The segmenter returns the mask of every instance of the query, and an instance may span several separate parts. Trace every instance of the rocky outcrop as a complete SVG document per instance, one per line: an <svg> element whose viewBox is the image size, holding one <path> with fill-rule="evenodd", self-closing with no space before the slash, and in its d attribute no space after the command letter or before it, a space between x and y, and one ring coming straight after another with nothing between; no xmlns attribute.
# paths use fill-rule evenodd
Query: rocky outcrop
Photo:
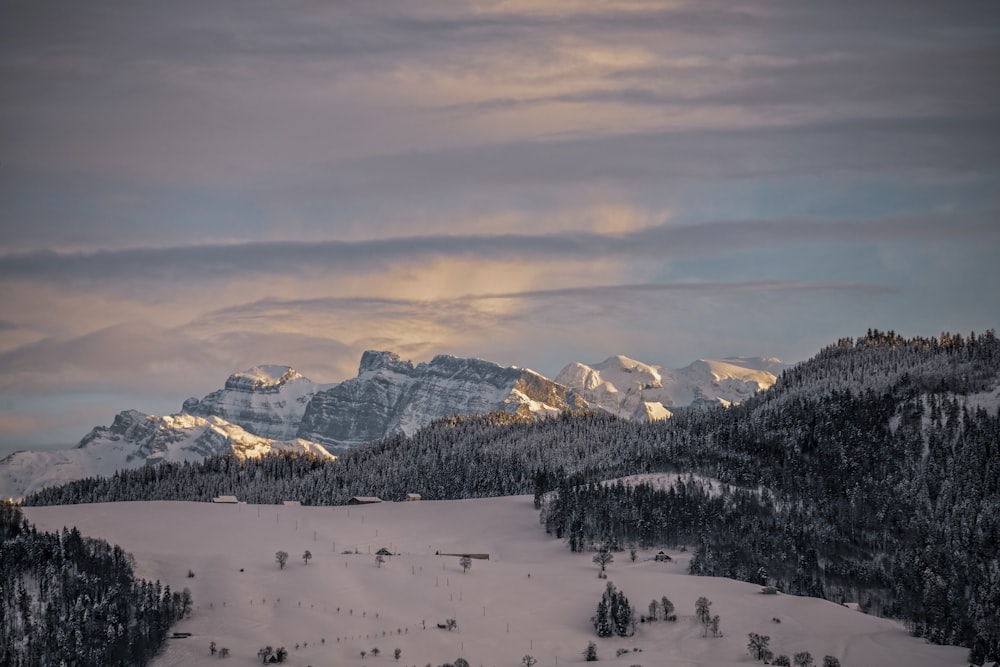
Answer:
<svg viewBox="0 0 1000 667"><path fill-rule="evenodd" d="M348 447L397 433L410 434L438 418L496 411L541 415L552 415L568 410L586 409L587 404L578 394L528 369L505 367L487 361L440 355L429 362L415 365L390 352L367 351L362 356L357 377L315 394L307 407L298 432L299 437L332 446Z"/></svg>
<svg viewBox="0 0 1000 667"><path fill-rule="evenodd" d="M190 398L183 403L182 410L189 414L203 416L216 416L242 427L248 432L271 439L285 440L295 437L308 402L316 392L333 386L314 383L289 366L273 365L262 365L231 375L226 381L223 389L215 391L200 399Z"/></svg>

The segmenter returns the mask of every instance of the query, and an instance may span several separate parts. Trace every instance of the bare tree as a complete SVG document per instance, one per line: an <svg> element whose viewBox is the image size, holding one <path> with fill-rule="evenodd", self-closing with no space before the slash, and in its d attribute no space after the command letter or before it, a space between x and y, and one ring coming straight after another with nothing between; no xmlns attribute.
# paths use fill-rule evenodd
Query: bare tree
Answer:
<svg viewBox="0 0 1000 667"><path fill-rule="evenodd" d="M180 596L181 610L181 618L186 617L190 615L192 608L193 601L191 592L189 588L185 587L182 591Z"/></svg>
<svg viewBox="0 0 1000 667"><path fill-rule="evenodd" d="M600 572L604 573L607 565L611 564L614 560L614 557L607 545L604 545L592 559L594 563L600 565Z"/></svg>
<svg viewBox="0 0 1000 667"><path fill-rule="evenodd" d="M385 557L381 554L377 554L375 560L377 564L377 567L381 568L381 566L385 561Z"/></svg>
<svg viewBox="0 0 1000 667"><path fill-rule="evenodd" d="M523 667L532 667L537 663L537 659L530 655L525 655L522 659L522 663L521 663Z"/></svg>
<svg viewBox="0 0 1000 667"><path fill-rule="evenodd" d="M400 648L396 648L393 653L394 658L398 661L401 656L402 651Z"/></svg>
<svg viewBox="0 0 1000 667"><path fill-rule="evenodd" d="M278 550L275 555L275 559L278 564L280 569L283 569L287 561L289 556L287 552L282 550Z"/></svg>
<svg viewBox="0 0 1000 667"><path fill-rule="evenodd" d="M470 557L466 555L461 557L459 562L465 573L470 569L472 565L472 561Z"/></svg>
<svg viewBox="0 0 1000 667"><path fill-rule="evenodd" d="M710 606L713 603L703 596L697 599L696 604L696 616L703 626L703 636L707 636L708 629L711 622Z"/></svg>
<svg viewBox="0 0 1000 667"><path fill-rule="evenodd" d="M309 561L313 557L311 553L311 551L307 550L303 553L302 557L304 561L304 562L307 566Z"/></svg>
<svg viewBox="0 0 1000 667"><path fill-rule="evenodd" d="M766 635L762 635L755 633L749 633L748 650L751 656L756 660L768 662L772 657L772 653L769 647L769 643L770 637Z"/></svg>

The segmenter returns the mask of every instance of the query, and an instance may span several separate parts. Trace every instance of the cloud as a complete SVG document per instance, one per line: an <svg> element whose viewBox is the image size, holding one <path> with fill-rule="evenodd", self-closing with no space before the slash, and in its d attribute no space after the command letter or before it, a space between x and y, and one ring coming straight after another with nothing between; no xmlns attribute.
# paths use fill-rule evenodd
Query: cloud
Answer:
<svg viewBox="0 0 1000 667"><path fill-rule="evenodd" d="M95 282L137 280L181 284L202 280L273 274L307 276L310 272L379 271L409 263L420 263L434 258L528 262L687 258L693 256L722 256L742 251L810 243L838 242L848 244L926 241L938 239L994 239L1000 234L996 212L973 216L940 215L847 219L794 219L723 221L684 225L658 225L620 234L585 233L411 236L363 241L283 242L164 247L76 253L37 252L0 256L0 280L25 280L62 283L73 281Z"/></svg>

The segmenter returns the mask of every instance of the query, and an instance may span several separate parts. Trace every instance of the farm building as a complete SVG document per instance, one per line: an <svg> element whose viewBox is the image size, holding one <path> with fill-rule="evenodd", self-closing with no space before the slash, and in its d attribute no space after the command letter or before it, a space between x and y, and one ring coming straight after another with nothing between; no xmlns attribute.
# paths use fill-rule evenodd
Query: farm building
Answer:
<svg viewBox="0 0 1000 667"><path fill-rule="evenodd" d="M224 495L213 498L212 502L215 503L236 504L239 502L236 496L228 495Z"/></svg>
<svg viewBox="0 0 1000 667"><path fill-rule="evenodd" d="M420 501L422 498L420 494L414 493L409 493L407 494L406 495L406 501Z"/></svg>
<svg viewBox="0 0 1000 667"><path fill-rule="evenodd" d="M373 504L383 502L380 498L372 496L373 497L358 496L354 496L349 499L348 504L350 505Z"/></svg>

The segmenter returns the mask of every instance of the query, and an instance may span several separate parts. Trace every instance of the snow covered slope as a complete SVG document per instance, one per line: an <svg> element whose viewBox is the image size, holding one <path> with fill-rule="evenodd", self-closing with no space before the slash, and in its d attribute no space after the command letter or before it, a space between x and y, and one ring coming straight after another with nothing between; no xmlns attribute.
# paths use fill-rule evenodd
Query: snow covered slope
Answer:
<svg viewBox="0 0 1000 667"><path fill-rule="evenodd" d="M110 427L101 426L93 429L75 449L17 452L0 461L0 497L18 497L42 488L92 476L107 476L120 469L131 468L168 461L178 462L200 460L208 455L232 452L241 458L262 456L272 451L285 450L308 452L327 457L331 456L321 445L297 439L278 441L254 435L218 417L202 417L183 414L161 417L130 410L118 414Z"/></svg>
<svg viewBox="0 0 1000 667"><path fill-rule="evenodd" d="M295 437L302 417L309 401L315 393L333 386L314 383L289 366L277 365L261 365L232 375L226 380L224 388L210 393L202 399L192 398L185 401L182 408L184 412L194 415L219 417L239 426L251 433L268 438L284 440Z"/></svg>
<svg viewBox="0 0 1000 667"><path fill-rule="evenodd" d="M650 365L619 355L592 366L573 362L561 370L555 381L579 392L592 406L629 419L661 419L671 416L670 408L718 403L728 405L741 402L758 391L771 387L784 366L776 359L752 358L728 358L721 360L699 360L681 369L666 369L660 366Z"/></svg>
<svg viewBox="0 0 1000 667"><path fill-rule="evenodd" d="M306 409L298 434L301 438L329 445L351 446L397 433L411 434L437 418L502 410L511 413L546 415L557 414L568 409L585 409L588 405L578 394L528 369L508 367L477 359L463 359L441 354L430 362L414 365L390 352L366 351L362 357L357 377L315 394Z"/></svg>
<svg viewBox="0 0 1000 667"><path fill-rule="evenodd" d="M170 629L191 634L190 638L170 639L151 667L225 667L261 665L256 651L267 645L287 648L290 665L379 667L452 663L460 656L473 665L512 667L531 654L539 667L584 665L583 650L594 641L602 665L658 667L747 667L758 664L747 653L748 633L767 635L775 655L809 651L818 665L830 654L846 667L901 665L909 667L958 667L968 665L966 648L932 645L912 636L897 622L867 615L829 601L790 595L761 595L759 586L727 579L684 574L692 553L667 549L673 562L656 562L658 547L639 551L633 563L627 552L616 553L605 580L598 578L592 552L574 553L543 530L529 495L488 499L386 503L356 507L314 507L227 505L181 502L138 502L24 508L26 517L44 531L76 525L84 535L107 539L135 556L138 576L162 582L174 591L190 588L195 606L191 616ZM639 623L634 637L598 638L590 620L609 581L643 614L650 600L667 596L676 607L677 622ZM695 615L696 600L704 595L712 602L711 613L721 615L721 637L705 637ZM437 553L489 554L464 573L458 558ZM285 568L279 570L274 553L281 548L291 556ZM226 660L209 652L211 641L231 652ZM374 553L384 547L394 554L377 564ZM437 629L449 617L458 623L455 631ZM313 557L307 564L301 557L307 549ZM616 658L619 647L630 652Z"/></svg>

